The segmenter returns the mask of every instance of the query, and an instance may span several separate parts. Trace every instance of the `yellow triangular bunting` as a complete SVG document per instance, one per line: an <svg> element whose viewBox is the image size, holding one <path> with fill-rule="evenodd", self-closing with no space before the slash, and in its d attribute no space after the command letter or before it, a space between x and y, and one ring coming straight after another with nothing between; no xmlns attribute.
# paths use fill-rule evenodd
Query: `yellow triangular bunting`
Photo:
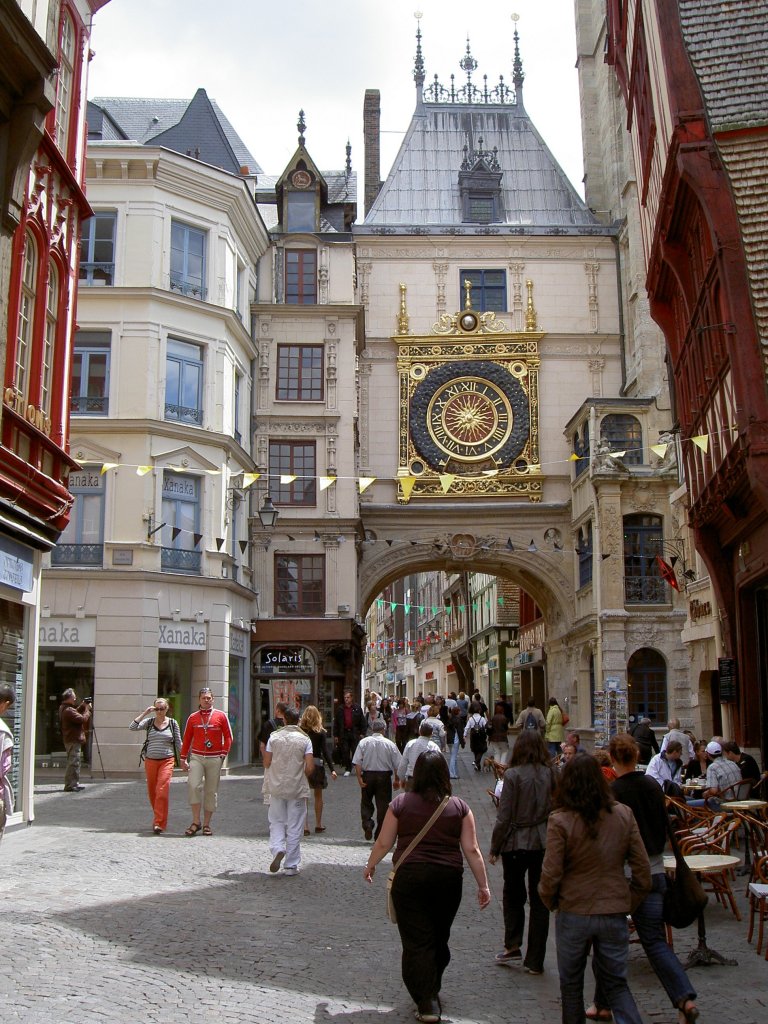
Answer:
<svg viewBox="0 0 768 1024"><path fill-rule="evenodd" d="M532 474L541 472L541 464L530 464L528 468L528 472Z"/></svg>
<svg viewBox="0 0 768 1024"><path fill-rule="evenodd" d="M254 482L260 478L261 473L243 473L243 489L246 489L251 486Z"/></svg>
<svg viewBox="0 0 768 1024"><path fill-rule="evenodd" d="M319 478L320 490L321 492L325 490L335 482L337 478L334 476L322 476Z"/></svg>
<svg viewBox="0 0 768 1024"><path fill-rule="evenodd" d="M285 474L280 476L280 484L285 485L289 484L293 482L297 479L296 475Z"/></svg>
<svg viewBox="0 0 768 1024"><path fill-rule="evenodd" d="M359 477L358 480L359 493L361 494L375 481L376 477Z"/></svg>
<svg viewBox="0 0 768 1024"><path fill-rule="evenodd" d="M569 457L569 461L577 461L579 460L580 456L574 452Z"/></svg>
<svg viewBox="0 0 768 1024"><path fill-rule="evenodd" d="M455 479L455 474L441 474L439 478L443 493L447 493L452 485Z"/></svg>
<svg viewBox="0 0 768 1024"><path fill-rule="evenodd" d="M699 447L703 452L707 453L709 440L708 435L700 435L693 437L691 437L691 441Z"/></svg>
<svg viewBox="0 0 768 1024"><path fill-rule="evenodd" d="M111 469L118 468L119 464L115 463L104 463L101 468L100 474L102 475Z"/></svg>
<svg viewBox="0 0 768 1024"><path fill-rule="evenodd" d="M136 470L137 475L142 476L146 475L152 471L152 466L138 466Z"/></svg>
<svg viewBox="0 0 768 1024"><path fill-rule="evenodd" d="M669 446L668 443L659 443L661 444L651 445L650 450L659 457L663 459L666 453Z"/></svg>
<svg viewBox="0 0 768 1024"><path fill-rule="evenodd" d="M410 476L400 478L400 482L404 497L408 501L416 481L416 477Z"/></svg>

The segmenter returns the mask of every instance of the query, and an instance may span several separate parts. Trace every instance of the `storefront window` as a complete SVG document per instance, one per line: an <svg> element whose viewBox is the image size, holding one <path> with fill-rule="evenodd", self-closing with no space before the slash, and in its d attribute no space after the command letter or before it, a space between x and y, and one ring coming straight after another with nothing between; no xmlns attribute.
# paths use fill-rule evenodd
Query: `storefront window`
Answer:
<svg viewBox="0 0 768 1024"><path fill-rule="evenodd" d="M233 740L229 755L229 766L243 763L244 717L244 678L245 674L244 669L245 664L244 659L230 655L229 664L228 716L233 736Z"/></svg>
<svg viewBox="0 0 768 1024"><path fill-rule="evenodd" d="M25 701L24 686L24 611L23 607L5 600L0 600L0 682L13 688L15 692L15 702L4 717L6 723L13 733L14 743L10 774L10 781L16 809L21 810L21 767L23 756L24 728L24 705Z"/></svg>
<svg viewBox="0 0 768 1024"><path fill-rule="evenodd" d="M191 652L161 649L158 653L158 695L167 698L169 707L169 715L177 721L183 734L186 721L194 707L195 711L198 706L197 694L194 695L194 705L192 698L192 684L193 656Z"/></svg>

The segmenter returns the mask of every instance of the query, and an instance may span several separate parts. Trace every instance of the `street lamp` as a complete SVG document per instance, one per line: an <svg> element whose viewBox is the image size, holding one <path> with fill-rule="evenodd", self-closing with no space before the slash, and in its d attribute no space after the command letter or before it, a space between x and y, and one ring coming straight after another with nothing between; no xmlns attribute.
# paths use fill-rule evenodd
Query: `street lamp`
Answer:
<svg viewBox="0 0 768 1024"><path fill-rule="evenodd" d="M273 528L279 516L279 511L274 505L269 494L267 494L264 499L262 507L258 510L258 514L262 527L267 528Z"/></svg>

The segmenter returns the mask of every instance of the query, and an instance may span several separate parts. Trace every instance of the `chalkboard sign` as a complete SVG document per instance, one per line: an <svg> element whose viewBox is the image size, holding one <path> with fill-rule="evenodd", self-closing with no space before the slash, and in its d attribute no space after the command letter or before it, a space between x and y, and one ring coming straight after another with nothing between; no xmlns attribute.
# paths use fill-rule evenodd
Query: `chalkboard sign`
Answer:
<svg viewBox="0 0 768 1024"><path fill-rule="evenodd" d="M718 658L719 687L719 698L721 702L735 703L737 700L737 666L736 659L732 658Z"/></svg>

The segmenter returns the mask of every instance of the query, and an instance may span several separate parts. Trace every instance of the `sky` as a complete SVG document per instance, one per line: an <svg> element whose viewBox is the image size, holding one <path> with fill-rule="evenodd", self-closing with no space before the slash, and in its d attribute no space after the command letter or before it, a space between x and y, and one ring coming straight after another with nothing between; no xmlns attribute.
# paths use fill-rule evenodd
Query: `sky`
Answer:
<svg viewBox="0 0 768 1024"><path fill-rule="evenodd" d="M421 11L422 48L428 85L436 73L444 86L453 72L459 85L466 80L458 65L465 53L468 35L472 54L479 64L472 80L481 86L483 73L494 86L501 74L511 86L515 23L518 29L525 77L524 102L529 115L580 195L583 173L573 0L384 0L334 0L327 4L296 0L288 5L258 0L112 0L95 17L90 47L95 53L89 69L89 96L191 98L200 86L217 102L266 174L280 174L298 146L298 110L305 110L307 150L321 170L344 169L347 139L352 145L352 164L363 184L362 112L365 89L381 91L382 179L386 178L414 109L415 11Z"/></svg>

